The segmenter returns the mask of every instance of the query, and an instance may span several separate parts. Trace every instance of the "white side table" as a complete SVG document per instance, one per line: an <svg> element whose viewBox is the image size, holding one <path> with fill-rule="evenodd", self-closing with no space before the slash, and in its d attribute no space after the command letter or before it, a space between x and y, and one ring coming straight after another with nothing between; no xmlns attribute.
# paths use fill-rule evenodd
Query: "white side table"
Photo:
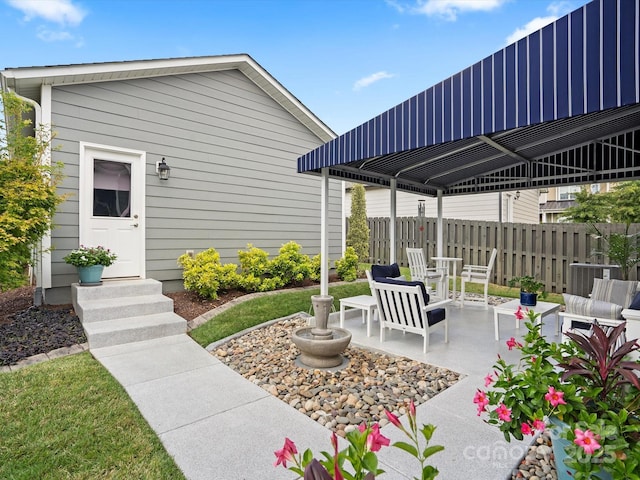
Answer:
<svg viewBox="0 0 640 480"><path fill-rule="evenodd" d="M376 306L376 301L374 297L370 295L358 295L360 296L349 297L340 299L340 328L344 328L345 312L347 307L362 310L362 320L364 324L366 317L367 329L367 337L371 336L371 323Z"/></svg>
<svg viewBox="0 0 640 480"><path fill-rule="evenodd" d="M452 273L453 284L452 289L452 298L454 303L456 300L456 286L457 266L457 262L462 262L463 259L458 257L441 257L435 256L430 259L436 261L437 268L441 268L446 270L448 276L450 269L450 264L453 264ZM444 285L438 284L438 296L443 299L448 299L448 278Z"/></svg>
<svg viewBox="0 0 640 480"><path fill-rule="evenodd" d="M494 320L495 340L499 341L499 325L498 320L500 314L514 316L515 320L516 329L520 329L520 321L515 316L516 311L520 305L520 301L518 298L494 307ZM537 319L537 324L541 324L543 317L551 314L555 314L556 322L556 335L559 335L560 331L560 321L558 313L560 309L561 305L555 303L538 301L536 305L523 307L523 310L527 308L541 315Z"/></svg>

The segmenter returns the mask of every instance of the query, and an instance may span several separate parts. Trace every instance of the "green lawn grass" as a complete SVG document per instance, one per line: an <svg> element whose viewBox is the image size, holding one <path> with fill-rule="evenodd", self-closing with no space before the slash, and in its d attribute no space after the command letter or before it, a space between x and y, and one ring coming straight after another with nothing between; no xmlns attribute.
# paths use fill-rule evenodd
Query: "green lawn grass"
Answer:
<svg viewBox="0 0 640 480"><path fill-rule="evenodd" d="M94 359L87 352L30 366L14 372L0 374L0 479L184 479L183 475L119 383Z"/></svg>

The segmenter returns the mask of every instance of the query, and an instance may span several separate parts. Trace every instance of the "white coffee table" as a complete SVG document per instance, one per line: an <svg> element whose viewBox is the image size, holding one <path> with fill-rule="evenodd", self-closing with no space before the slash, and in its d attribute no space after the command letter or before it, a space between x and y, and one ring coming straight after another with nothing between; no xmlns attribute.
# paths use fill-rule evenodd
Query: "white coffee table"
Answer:
<svg viewBox="0 0 640 480"><path fill-rule="evenodd" d="M360 296L349 297L340 299L340 328L344 328L345 312L346 308L348 307L362 310L362 321L365 322L365 314L366 312L367 336L371 336L371 323L376 306L376 301L374 297L370 295L358 295Z"/></svg>
<svg viewBox="0 0 640 480"><path fill-rule="evenodd" d="M499 315L511 315L515 320L516 329L519 329L521 321L515 318L515 313L520 305L520 301L518 298L494 307L494 318L495 340L499 341ZM560 322L558 313L562 304L538 301L535 306L522 306L523 310L527 309L531 310L540 315L537 320L538 325L542 323L542 318L553 313L556 319L556 335L559 335L560 331Z"/></svg>

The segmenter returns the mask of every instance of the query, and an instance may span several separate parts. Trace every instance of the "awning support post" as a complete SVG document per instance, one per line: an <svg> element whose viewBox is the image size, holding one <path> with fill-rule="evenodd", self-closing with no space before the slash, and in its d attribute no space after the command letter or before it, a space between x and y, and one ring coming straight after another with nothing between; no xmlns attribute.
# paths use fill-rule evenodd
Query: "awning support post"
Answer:
<svg viewBox="0 0 640 480"><path fill-rule="evenodd" d="M329 257L328 252L328 212L329 204L328 200L329 196L329 169L324 167L321 171L321 223L320 227L321 233L321 243L320 247L321 263L321 295L328 295L328 291L329 265L327 261Z"/></svg>
<svg viewBox="0 0 640 480"><path fill-rule="evenodd" d="M390 201L390 235L391 239L390 250L390 264L397 263L396 244L396 205L397 185L397 181L394 177L390 181L390 190L391 194Z"/></svg>

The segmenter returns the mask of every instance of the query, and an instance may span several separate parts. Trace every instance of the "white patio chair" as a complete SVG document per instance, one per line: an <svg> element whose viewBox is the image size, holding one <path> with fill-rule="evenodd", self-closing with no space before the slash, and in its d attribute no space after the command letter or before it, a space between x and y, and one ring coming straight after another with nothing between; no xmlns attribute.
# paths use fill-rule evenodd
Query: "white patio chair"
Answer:
<svg viewBox="0 0 640 480"><path fill-rule="evenodd" d="M488 309L488 286L492 271L497 255L497 249L494 248L490 257L490 259L487 266L479 265L465 265L460 275L461 281L461 286L460 303L461 307L464 307L465 297L465 289L466 283L480 283L484 284L484 307Z"/></svg>
<svg viewBox="0 0 640 480"><path fill-rule="evenodd" d="M392 283L373 281L372 285L376 298L380 322L380 341L385 342L385 328L396 329L405 332L415 333L423 336L423 352L428 352L430 331L437 326L444 326L446 344L448 340L448 328L447 309L450 299L443 300L432 303L428 303L424 284L417 282L407 282L387 280Z"/></svg>
<svg viewBox="0 0 640 480"><path fill-rule="evenodd" d="M439 268L427 267L424 255L423 250L419 248L406 248L406 251L409 264L411 279L421 281L430 288L432 282L438 283L442 285L441 289L438 290L447 293L448 289L444 288L449 279L447 270L443 268Z"/></svg>

